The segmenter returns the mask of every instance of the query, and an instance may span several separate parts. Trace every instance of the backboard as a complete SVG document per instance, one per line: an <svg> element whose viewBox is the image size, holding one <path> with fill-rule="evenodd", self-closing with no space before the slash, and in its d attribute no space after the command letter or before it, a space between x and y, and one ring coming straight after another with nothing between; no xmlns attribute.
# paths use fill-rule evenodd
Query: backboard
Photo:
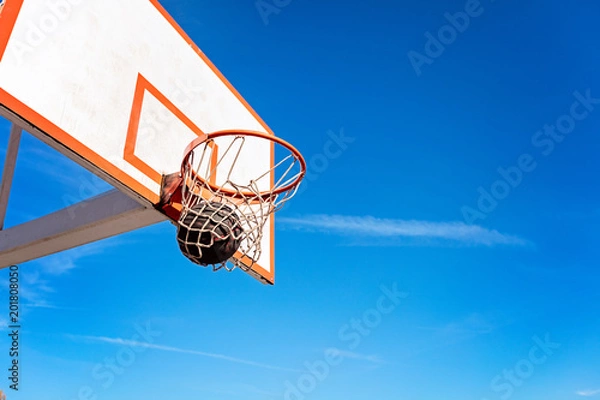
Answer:
<svg viewBox="0 0 600 400"><path fill-rule="evenodd" d="M23 126L40 139L103 178L146 207L155 207L160 202L162 177L179 170L185 148L195 138L209 132L235 129L256 131L273 135L272 131L176 23L156 0L131 0L116 2L65 0L49 2L38 0L6 0L0 13L0 113ZM261 245L264 251L248 273L264 282L274 283L274 221L272 215L267 223ZM252 155L240 161L243 173L251 175L269 169L274 163L271 144L256 145Z"/></svg>

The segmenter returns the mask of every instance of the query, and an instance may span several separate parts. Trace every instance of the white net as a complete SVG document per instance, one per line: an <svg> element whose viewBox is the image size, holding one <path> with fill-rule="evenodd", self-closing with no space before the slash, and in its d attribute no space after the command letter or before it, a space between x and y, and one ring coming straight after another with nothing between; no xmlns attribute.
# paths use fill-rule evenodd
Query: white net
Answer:
<svg viewBox="0 0 600 400"><path fill-rule="evenodd" d="M263 229L271 214L278 210L294 195L305 172L304 161L299 153L285 142L266 135L255 136L247 132L237 134L229 133L216 138L210 138L192 149L182 163L182 209L178 224L178 242L183 254L198 265L211 266L216 270L223 268L230 271L237 267L248 270L259 260L263 251ZM267 167L257 173L259 149L266 149L270 160L260 160ZM273 156L285 153L278 160Z"/></svg>

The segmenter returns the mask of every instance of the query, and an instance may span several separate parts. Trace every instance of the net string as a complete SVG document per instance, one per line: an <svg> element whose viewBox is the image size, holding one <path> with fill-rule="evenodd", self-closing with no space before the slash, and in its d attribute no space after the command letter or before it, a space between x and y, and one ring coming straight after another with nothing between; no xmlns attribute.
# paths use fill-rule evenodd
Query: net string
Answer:
<svg viewBox="0 0 600 400"><path fill-rule="evenodd" d="M295 181L302 174L298 159L292 152L257 177L246 182L234 182L234 174L247 140L244 136L235 136L214 163L215 140L208 140L192 151L187 160L183 175L184 183L182 187L182 210L179 224L188 230L184 239L178 238L182 247L201 254L214 244L215 239L232 239L240 243L236 256L211 266L216 271L222 269L229 271L239 268L247 271L259 260L263 250L261 244L264 236L263 230L270 215L281 208L297 192L298 186L296 185L285 191L275 194L277 190ZM218 186L214 186L217 170L226 167L226 178ZM239 220L239 229L233 229L222 221ZM195 226L200 214L210 216L201 226ZM199 237L204 234L210 234L211 239L209 243L200 243ZM268 179L269 189L261 191L258 183L263 183ZM199 258L185 254L193 261L204 266L209 266L198 262ZM272 174L279 174L275 177L273 186L270 181ZM233 191L234 195L226 195L223 191ZM200 177L200 171L204 171L204 179ZM195 217L191 219L187 218L191 213ZM301 171L293 172L296 168Z"/></svg>

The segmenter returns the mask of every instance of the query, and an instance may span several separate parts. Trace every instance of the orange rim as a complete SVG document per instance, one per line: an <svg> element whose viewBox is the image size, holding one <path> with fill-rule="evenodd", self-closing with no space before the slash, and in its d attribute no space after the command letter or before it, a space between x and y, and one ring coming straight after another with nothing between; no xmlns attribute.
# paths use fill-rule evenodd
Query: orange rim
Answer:
<svg viewBox="0 0 600 400"><path fill-rule="evenodd" d="M299 162L301 170L294 181L286 185L271 191L260 192L258 196L263 197L268 197L288 191L299 185L305 174L306 170L306 163L302 155L296 148L286 141L270 134L257 131L247 130L222 130L200 136L195 139L186 147L181 168L181 175L184 176L187 169L191 170L195 178L196 178L215 192L223 194L228 197L237 197L239 196L252 197L257 195L256 193L246 192L239 193L235 191L218 187L212 183L207 181L198 175L193 169L189 160L194 150L199 146L208 141L219 137L230 136L245 136L256 137L270 141L275 144L278 144L288 149Z"/></svg>

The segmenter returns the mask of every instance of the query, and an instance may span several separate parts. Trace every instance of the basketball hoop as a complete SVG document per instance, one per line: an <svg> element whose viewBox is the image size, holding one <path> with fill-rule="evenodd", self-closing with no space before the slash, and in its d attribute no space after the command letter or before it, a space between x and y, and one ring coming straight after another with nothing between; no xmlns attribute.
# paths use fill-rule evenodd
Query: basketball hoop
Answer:
<svg viewBox="0 0 600 400"><path fill-rule="evenodd" d="M262 255L263 229L270 215L277 211L295 194L306 171L306 163L301 154L289 143L272 135L256 131L240 130L228 130L211 133L196 139L186 148L181 168L181 210L178 221L177 239L182 253L194 263L204 266L212 265L214 270L224 268L230 271L238 267L249 271ZM253 159L265 163L265 169L258 175L248 176L242 165ZM270 153L265 155L264 140L270 142ZM265 157L269 159L268 166Z"/></svg>

